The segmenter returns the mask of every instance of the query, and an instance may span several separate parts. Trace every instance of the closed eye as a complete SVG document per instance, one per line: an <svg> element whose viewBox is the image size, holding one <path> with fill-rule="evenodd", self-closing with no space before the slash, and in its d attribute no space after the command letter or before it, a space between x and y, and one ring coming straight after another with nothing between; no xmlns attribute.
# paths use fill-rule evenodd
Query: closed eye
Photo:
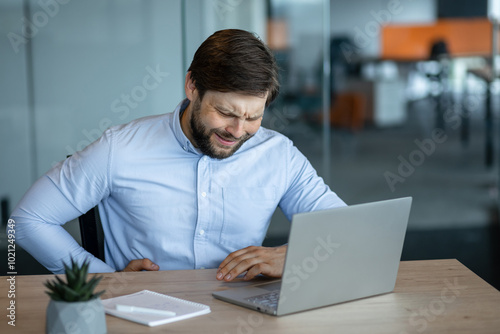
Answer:
<svg viewBox="0 0 500 334"><path fill-rule="evenodd" d="M235 115L227 113L221 112L219 112L222 116L227 117L236 117Z"/></svg>
<svg viewBox="0 0 500 334"><path fill-rule="evenodd" d="M226 117L236 117L235 115L228 112L226 112L216 108L217 112L223 116Z"/></svg>
<svg viewBox="0 0 500 334"><path fill-rule="evenodd" d="M218 113L224 117L239 118L237 115L231 114L233 113L223 111L217 108L215 108ZM259 120L261 117L262 119L262 115L258 115L260 116L250 117L252 118L246 118L246 120L251 122Z"/></svg>

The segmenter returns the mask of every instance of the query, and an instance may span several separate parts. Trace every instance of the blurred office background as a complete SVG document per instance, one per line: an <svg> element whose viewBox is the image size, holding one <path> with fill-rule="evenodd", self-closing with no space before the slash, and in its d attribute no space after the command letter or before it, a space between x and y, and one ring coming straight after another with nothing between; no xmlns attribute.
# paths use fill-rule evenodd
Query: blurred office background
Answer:
<svg viewBox="0 0 500 334"><path fill-rule="evenodd" d="M456 258L495 287L500 288L500 235L498 225L499 146L498 93L494 64L495 24L491 11L494 1L482 0L245 0L127 0L89 1L73 0L0 0L0 144L1 254L6 254L5 226L10 212L31 184L55 163L92 142L107 128L142 116L171 112L183 97L184 76L196 49L203 40L220 28L240 28L255 32L271 47L279 62L282 88L280 97L266 111L263 125L286 134L309 159L329 185L349 204L409 196L414 199L402 260ZM286 241L289 223L277 209L265 245L276 245ZM16 263L19 274L48 273L35 261L18 247ZM65 227L79 240L78 222L72 220ZM1 255L2 274L6 268L7 256Z"/></svg>

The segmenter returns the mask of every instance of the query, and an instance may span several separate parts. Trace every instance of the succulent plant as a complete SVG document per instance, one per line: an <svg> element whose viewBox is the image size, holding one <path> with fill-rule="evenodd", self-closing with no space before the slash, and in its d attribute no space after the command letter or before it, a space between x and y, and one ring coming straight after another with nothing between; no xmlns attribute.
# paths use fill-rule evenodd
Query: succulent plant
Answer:
<svg viewBox="0 0 500 334"><path fill-rule="evenodd" d="M94 290L102 278L102 276L98 277L94 276L87 282L87 278L89 263L87 260L80 266L71 258L71 268L65 264L64 265L67 283L57 276L52 281L48 280L44 285L50 290L45 292L50 296L52 300L70 302L81 302L91 300L97 298L106 291L104 290L94 294Z"/></svg>

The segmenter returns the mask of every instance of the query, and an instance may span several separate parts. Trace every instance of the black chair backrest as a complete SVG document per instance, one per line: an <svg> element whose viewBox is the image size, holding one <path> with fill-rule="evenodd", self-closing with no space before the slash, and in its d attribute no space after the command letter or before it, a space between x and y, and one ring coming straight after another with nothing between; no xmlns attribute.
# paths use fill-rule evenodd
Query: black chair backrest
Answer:
<svg viewBox="0 0 500 334"><path fill-rule="evenodd" d="M447 56L449 55L449 51L447 42L444 40L435 40L431 45L430 56L430 60L438 60L443 56Z"/></svg>
<svg viewBox="0 0 500 334"><path fill-rule="evenodd" d="M79 217L79 222L81 235L82 247L90 253L105 262L104 249L104 234L99 213L98 207L96 206L83 215Z"/></svg>

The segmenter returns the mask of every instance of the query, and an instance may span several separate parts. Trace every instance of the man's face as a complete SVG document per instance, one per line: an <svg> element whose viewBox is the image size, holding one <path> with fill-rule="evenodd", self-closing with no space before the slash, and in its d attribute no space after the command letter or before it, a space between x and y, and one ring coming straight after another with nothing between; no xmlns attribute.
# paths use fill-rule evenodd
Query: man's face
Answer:
<svg viewBox="0 0 500 334"><path fill-rule="evenodd" d="M197 97L193 102L190 123L193 144L199 148L203 154L207 155L213 158L222 159L229 157L233 154L249 139L256 133L261 124L267 96L259 97L230 92L228 93L209 91L205 93L201 102Z"/></svg>

